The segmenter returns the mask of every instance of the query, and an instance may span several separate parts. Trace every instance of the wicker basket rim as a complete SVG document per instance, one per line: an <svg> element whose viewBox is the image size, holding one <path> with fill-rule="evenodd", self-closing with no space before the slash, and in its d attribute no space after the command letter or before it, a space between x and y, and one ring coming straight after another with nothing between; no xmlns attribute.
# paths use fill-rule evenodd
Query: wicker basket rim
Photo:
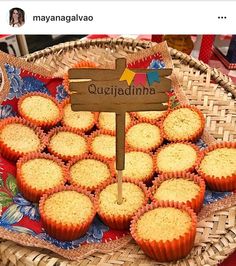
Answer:
<svg viewBox="0 0 236 266"><path fill-rule="evenodd" d="M87 49L91 47L102 47L106 46L111 48L119 46L130 48L134 49L138 46L142 48L149 48L155 45L155 43L150 41L119 37L120 38L106 38L90 39L70 41L58 44L33 53L27 55L23 57L26 61L30 62L47 56L51 54L57 53L61 53L72 49L77 48ZM191 56L172 48L168 48L172 57L179 60L204 73L210 72L212 79L221 86L227 91L231 93L234 98L236 98L236 86L228 76L224 74L218 69L209 67L208 65L199 60L194 58Z"/></svg>

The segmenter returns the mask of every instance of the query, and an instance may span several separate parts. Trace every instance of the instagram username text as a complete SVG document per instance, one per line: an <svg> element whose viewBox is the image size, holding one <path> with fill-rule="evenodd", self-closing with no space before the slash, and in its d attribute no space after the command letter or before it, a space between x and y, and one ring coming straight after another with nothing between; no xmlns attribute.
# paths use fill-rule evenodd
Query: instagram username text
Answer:
<svg viewBox="0 0 236 266"><path fill-rule="evenodd" d="M67 16L56 16L52 15L44 16L33 16L33 21L38 22L43 22L47 23L52 22L64 22L68 23L73 22L89 22L94 20L94 17L90 15L91 16L84 15L86 16L75 14L77 15Z"/></svg>

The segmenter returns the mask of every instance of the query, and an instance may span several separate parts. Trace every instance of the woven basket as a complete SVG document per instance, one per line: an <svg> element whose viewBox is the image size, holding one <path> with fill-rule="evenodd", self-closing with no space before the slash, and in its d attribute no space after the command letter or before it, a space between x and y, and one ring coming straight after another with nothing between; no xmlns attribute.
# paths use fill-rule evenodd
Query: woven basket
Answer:
<svg viewBox="0 0 236 266"><path fill-rule="evenodd" d="M236 195L206 207L204 207L198 218L198 226L195 247L186 259L180 261L176 264L169 264L157 263L146 256L133 241L117 251L113 251L105 254L99 253L95 253L85 258L79 262L68 261L52 252L44 249L25 247L8 240L1 240L0 247L0 254L3 265L58 265L62 266L67 265L156 265L216 265L236 250L236 206L232 206L232 202L236 202ZM174 70L178 78L186 97L185 101L197 106L206 116L206 126L209 133L217 140L232 141L236 141L236 107L234 98L236 97L236 87L232 82L230 78L216 69L212 69L207 65L193 58L174 49L169 49L174 63ZM102 39L78 41L63 43L29 55L23 58L28 62L32 62L49 70L53 76L62 76L72 65L81 60L89 60L100 63L105 67L114 63L114 59L121 56L125 57L130 54L154 46L153 42L141 41L119 38L121 39Z"/></svg>
<svg viewBox="0 0 236 266"><path fill-rule="evenodd" d="M170 49L176 73L190 104L196 105L207 116L206 127L209 133L217 139L227 141L232 141L236 139L236 106L234 98L236 97L236 85L233 84L231 79L216 69L211 68L202 62L174 49ZM72 65L81 60L90 60L97 62L105 67L111 63L114 63L114 58L121 56L125 57L129 54L151 47L156 44L150 42L119 38L121 39L101 39L69 42L57 45L24 57L29 62L33 62L51 71L56 76L62 76Z"/></svg>

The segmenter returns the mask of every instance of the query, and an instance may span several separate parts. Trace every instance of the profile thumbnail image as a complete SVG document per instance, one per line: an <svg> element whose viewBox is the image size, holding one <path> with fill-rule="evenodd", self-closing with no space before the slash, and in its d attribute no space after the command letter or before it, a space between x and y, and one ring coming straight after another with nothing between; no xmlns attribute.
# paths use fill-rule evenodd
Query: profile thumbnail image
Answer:
<svg viewBox="0 0 236 266"><path fill-rule="evenodd" d="M12 8L11 10L10 8L9 15L9 25L13 27L20 27L24 25L25 21L25 14L24 10L23 10L20 8Z"/></svg>

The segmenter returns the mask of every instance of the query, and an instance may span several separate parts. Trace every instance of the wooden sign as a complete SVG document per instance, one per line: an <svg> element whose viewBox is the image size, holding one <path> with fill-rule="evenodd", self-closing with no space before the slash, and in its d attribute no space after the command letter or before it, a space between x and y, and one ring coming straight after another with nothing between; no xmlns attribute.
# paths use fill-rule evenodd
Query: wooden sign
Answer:
<svg viewBox="0 0 236 266"><path fill-rule="evenodd" d="M112 70L102 69L69 69L70 90L73 94L71 96L72 109L75 111L89 111L96 111L122 113L128 111L141 111L160 110L164 110L168 107L162 103L166 103L168 99L166 92L170 91L171 85L171 80L166 77L172 73L172 69L167 69L155 70L158 74L159 82L154 82L150 87L148 83L144 86L140 84L136 87L134 84L128 85L126 80L120 81L122 74L126 68L126 60L123 58L116 60L116 69ZM140 69L132 69L132 72L142 74L154 72L154 70Z"/></svg>
<svg viewBox="0 0 236 266"><path fill-rule="evenodd" d="M91 68L69 69L69 86L71 93L71 105L73 111L87 111L110 112L116 112L116 167L118 171L118 186L122 179L120 171L124 169L125 161L125 112L136 111L143 111L166 110L167 108L168 97L167 92L169 92L171 88L171 79L167 78L172 74L172 69L128 69L126 66L126 58L116 59L116 65L115 69L97 69Z"/></svg>

